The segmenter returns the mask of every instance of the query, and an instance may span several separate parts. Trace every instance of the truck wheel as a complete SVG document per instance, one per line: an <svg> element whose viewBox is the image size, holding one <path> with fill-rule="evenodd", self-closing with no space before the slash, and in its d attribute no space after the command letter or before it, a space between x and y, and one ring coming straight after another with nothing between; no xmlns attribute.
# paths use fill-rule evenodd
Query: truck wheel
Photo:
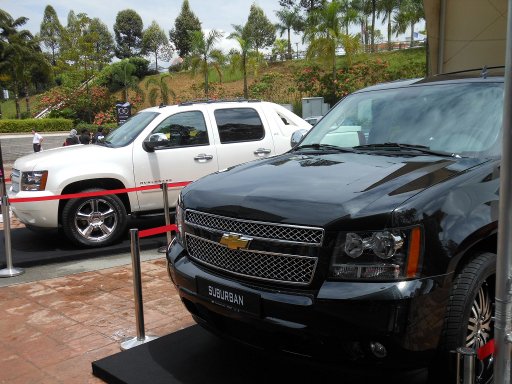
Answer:
<svg viewBox="0 0 512 384"><path fill-rule="evenodd" d="M100 247L108 245L117 240L125 231L127 224L127 216L125 208L118 196L114 195L106 195L75 199L71 199L65 206L62 213L62 224L65 235L73 242L78 245L90 247ZM82 192L100 191L103 189L89 189Z"/></svg>
<svg viewBox="0 0 512 384"><path fill-rule="evenodd" d="M441 344L445 359L434 370L439 372L440 368L448 368L444 372L446 379L446 373L451 372L455 377L455 360L449 360L446 356L450 351L454 351L459 347L467 347L476 350L494 338L494 329L493 318L495 295L496 255L491 253L481 253L469 262L456 276L450 297L447 311ZM476 358L475 383L480 384L487 384L493 382L494 357L492 355L481 361Z"/></svg>

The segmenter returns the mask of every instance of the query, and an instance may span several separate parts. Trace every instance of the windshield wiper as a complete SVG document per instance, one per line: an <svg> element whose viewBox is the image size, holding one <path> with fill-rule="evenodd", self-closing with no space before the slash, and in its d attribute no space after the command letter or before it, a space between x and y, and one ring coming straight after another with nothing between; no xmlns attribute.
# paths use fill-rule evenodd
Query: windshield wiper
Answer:
<svg viewBox="0 0 512 384"><path fill-rule="evenodd" d="M355 146L354 149L380 150L401 151L399 152L408 151L416 151L425 154L448 157L461 157L453 153L431 150L430 147L423 145L411 144L407 144L391 142L386 143L367 144L363 145Z"/></svg>
<svg viewBox="0 0 512 384"><path fill-rule="evenodd" d="M294 148L294 150L307 149L312 148L310 149L321 150L344 152L355 152L354 148L348 147L341 147L333 145L328 144L324 144L317 143L313 144L307 144L298 146Z"/></svg>

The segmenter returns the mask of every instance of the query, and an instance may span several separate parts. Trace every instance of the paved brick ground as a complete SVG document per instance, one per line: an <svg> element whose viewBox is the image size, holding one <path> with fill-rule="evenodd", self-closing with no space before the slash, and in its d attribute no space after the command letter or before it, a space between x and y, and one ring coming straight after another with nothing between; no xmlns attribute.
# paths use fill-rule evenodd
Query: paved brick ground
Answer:
<svg viewBox="0 0 512 384"><path fill-rule="evenodd" d="M91 362L120 352L120 341L127 337L134 337L136 333L131 265L88 272L24 284L14 285L0 288L0 371L0 383L21 384L100 383L104 382L91 375ZM182 304L167 275L164 258L141 263L144 307L145 327L146 334L162 336L195 324Z"/></svg>

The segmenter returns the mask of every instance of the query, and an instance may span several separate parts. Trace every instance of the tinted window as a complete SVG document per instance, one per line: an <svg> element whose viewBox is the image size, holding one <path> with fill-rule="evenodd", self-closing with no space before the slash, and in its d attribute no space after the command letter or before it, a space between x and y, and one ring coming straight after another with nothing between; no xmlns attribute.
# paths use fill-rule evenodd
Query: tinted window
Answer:
<svg viewBox="0 0 512 384"><path fill-rule="evenodd" d="M257 111L251 108L233 108L231 109L218 109L214 113L219 132L220 139L221 143L226 143L261 140L264 136L264 130L262 122Z"/></svg>
<svg viewBox="0 0 512 384"><path fill-rule="evenodd" d="M189 146L208 145L209 142L207 129L204 118L203 113L199 111L189 111L175 114L167 118L161 123L157 127L149 136L147 140L154 141L162 141L162 146L169 147L178 147Z"/></svg>

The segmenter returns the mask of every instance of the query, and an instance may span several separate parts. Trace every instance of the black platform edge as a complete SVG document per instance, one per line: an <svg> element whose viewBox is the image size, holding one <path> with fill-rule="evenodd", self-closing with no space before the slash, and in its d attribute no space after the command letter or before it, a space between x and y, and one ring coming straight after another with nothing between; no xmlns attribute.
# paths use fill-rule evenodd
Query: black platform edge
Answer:
<svg viewBox="0 0 512 384"><path fill-rule="evenodd" d="M410 384L422 384L426 382L425 372L419 371L400 372L396 371L383 374L372 368L358 368L346 360L344 368L319 362L315 363L307 359L271 353L222 340L208 332L197 324L125 351L92 362L92 374L109 384L253 384L286 383L303 384L341 382L345 384L377 383Z"/></svg>

